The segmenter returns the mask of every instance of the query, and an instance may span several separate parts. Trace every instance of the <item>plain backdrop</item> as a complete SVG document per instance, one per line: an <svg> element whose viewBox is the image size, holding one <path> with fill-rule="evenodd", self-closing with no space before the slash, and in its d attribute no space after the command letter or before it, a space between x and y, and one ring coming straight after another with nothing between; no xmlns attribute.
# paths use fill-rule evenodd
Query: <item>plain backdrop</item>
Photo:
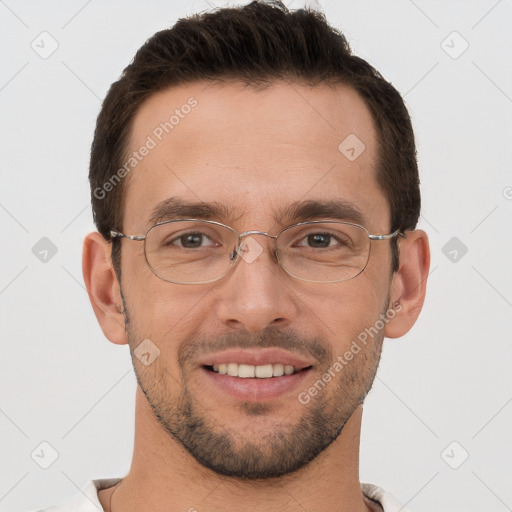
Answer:
<svg viewBox="0 0 512 512"><path fill-rule="evenodd" d="M378 376L368 397L363 418L360 478L390 490L402 504L416 512L500 512L512 509L512 376L510 370L512 354L512 61L512 0L320 1L329 21L345 33L355 52L373 64L404 95L416 131L424 208L419 226L431 236L432 262L424 312L411 332L400 340L386 340ZM211 1L0 1L0 175L1 270L0 277L1 347L0 372L0 510L14 512L40 508L68 500L90 479L125 476L129 468L133 445L135 380L127 346L115 346L104 338L91 309L81 275L82 237L93 228L87 177L89 152L96 116L108 88L147 38L158 30L170 27L179 17L223 4ZM290 1L292 9L305 4Z"/></svg>

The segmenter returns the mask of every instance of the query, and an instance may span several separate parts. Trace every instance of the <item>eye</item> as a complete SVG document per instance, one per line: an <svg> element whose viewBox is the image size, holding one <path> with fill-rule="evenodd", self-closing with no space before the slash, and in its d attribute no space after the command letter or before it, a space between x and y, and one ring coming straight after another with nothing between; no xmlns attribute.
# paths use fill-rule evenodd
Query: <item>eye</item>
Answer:
<svg viewBox="0 0 512 512"><path fill-rule="evenodd" d="M213 247L217 247L221 245L217 242L214 242L209 236L204 233L198 232L190 232L188 233L182 234L172 239L165 243L166 246L178 245L176 246L187 249L192 249L204 247L208 246ZM209 242L211 243L208 245L203 245L203 242Z"/></svg>
<svg viewBox="0 0 512 512"><path fill-rule="evenodd" d="M338 246L339 247L345 247L350 244L350 240L346 236L341 233L336 234L325 232L318 232L314 233L311 233L305 236L300 240L306 243L299 243L298 246L306 246L310 248L326 248Z"/></svg>

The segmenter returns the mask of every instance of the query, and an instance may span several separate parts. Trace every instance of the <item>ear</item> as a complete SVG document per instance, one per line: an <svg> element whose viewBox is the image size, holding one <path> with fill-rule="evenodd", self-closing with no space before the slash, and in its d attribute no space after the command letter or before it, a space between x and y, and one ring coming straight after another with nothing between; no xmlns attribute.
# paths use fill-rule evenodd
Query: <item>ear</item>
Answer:
<svg viewBox="0 0 512 512"><path fill-rule="evenodd" d="M119 312L118 305L122 303L120 288L111 258L111 243L107 242L99 232L93 232L86 236L83 247L82 264L83 277L94 312L105 336L114 344L127 344L128 341L123 313Z"/></svg>
<svg viewBox="0 0 512 512"><path fill-rule="evenodd" d="M399 242L399 268L392 278L390 292L390 309L394 303L399 303L394 309L396 313L392 320L387 323L385 329L385 336L389 338L397 338L406 334L412 327L416 321L423 306L430 263L430 252L427 234L423 230L406 231L406 238L401 238Z"/></svg>

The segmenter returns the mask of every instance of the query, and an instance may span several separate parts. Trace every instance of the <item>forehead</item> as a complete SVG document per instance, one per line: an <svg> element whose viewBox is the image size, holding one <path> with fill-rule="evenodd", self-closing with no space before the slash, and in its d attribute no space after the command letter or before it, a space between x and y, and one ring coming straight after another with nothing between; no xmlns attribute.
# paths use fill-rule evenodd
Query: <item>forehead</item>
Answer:
<svg viewBox="0 0 512 512"><path fill-rule="evenodd" d="M347 206L365 222L385 221L388 217L388 206L375 178L377 146L376 132L371 114L361 98L353 89L342 85L312 87L296 83L277 82L263 89L232 82L217 84L198 82L169 89L152 95L139 109L133 123L129 144L129 156L136 153L137 164L129 174L125 201L124 226L140 230L148 227L162 211L162 206L196 202L195 212L207 211L204 217L233 222L243 220L251 223L252 229L269 227L269 221L284 223L294 214L305 212L299 203L306 201L313 203L329 202L332 207ZM170 212L179 215L181 211L171 208ZM209 208L215 202L216 209Z"/></svg>

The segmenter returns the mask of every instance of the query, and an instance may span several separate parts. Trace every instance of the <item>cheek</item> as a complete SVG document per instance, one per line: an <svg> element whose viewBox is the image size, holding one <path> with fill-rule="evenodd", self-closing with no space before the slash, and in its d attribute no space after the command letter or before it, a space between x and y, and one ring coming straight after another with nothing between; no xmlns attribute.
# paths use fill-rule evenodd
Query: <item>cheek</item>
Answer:
<svg viewBox="0 0 512 512"><path fill-rule="evenodd" d="M129 332L133 351L144 340L149 339L157 346L160 353L155 364L162 371L167 371L177 380L181 379L178 366L178 350L185 340L193 339L196 335L202 321L209 310L205 310L205 305L208 301L210 288L205 286L179 285L163 281L154 274L148 266L142 253L135 263L136 257L131 260L126 259L126 264L123 268L122 288L130 318Z"/></svg>
<svg viewBox="0 0 512 512"><path fill-rule="evenodd" d="M173 320L176 322L182 313L191 307L188 303L192 301L193 294L182 285L178 285L164 281L154 274L146 261L142 243L124 252L122 256L122 289L128 306L134 315L139 321L156 326L160 323L172 324ZM186 296L191 297L188 301Z"/></svg>
<svg viewBox="0 0 512 512"><path fill-rule="evenodd" d="M358 336L367 329L375 325L387 303L389 283L383 279L383 275L375 276L365 270L364 272L351 281L336 283L319 288L317 293L303 294L302 298L305 305L306 316L314 320L320 330L331 343L335 357L343 353Z"/></svg>
<svg viewBox="0 0 512 512"><path fill-rule="evenodd" d="M146 281L139 286L126 287L127 299L127 305L129 309L133 327L137 330L139 334L154 338L166 343L181 339L192 327L191 323L200 308L200 302L203 294L191 294L188 290L186 294L181 290L177 290L175 285L162 281L155 284L152 279Z"/></svg>

